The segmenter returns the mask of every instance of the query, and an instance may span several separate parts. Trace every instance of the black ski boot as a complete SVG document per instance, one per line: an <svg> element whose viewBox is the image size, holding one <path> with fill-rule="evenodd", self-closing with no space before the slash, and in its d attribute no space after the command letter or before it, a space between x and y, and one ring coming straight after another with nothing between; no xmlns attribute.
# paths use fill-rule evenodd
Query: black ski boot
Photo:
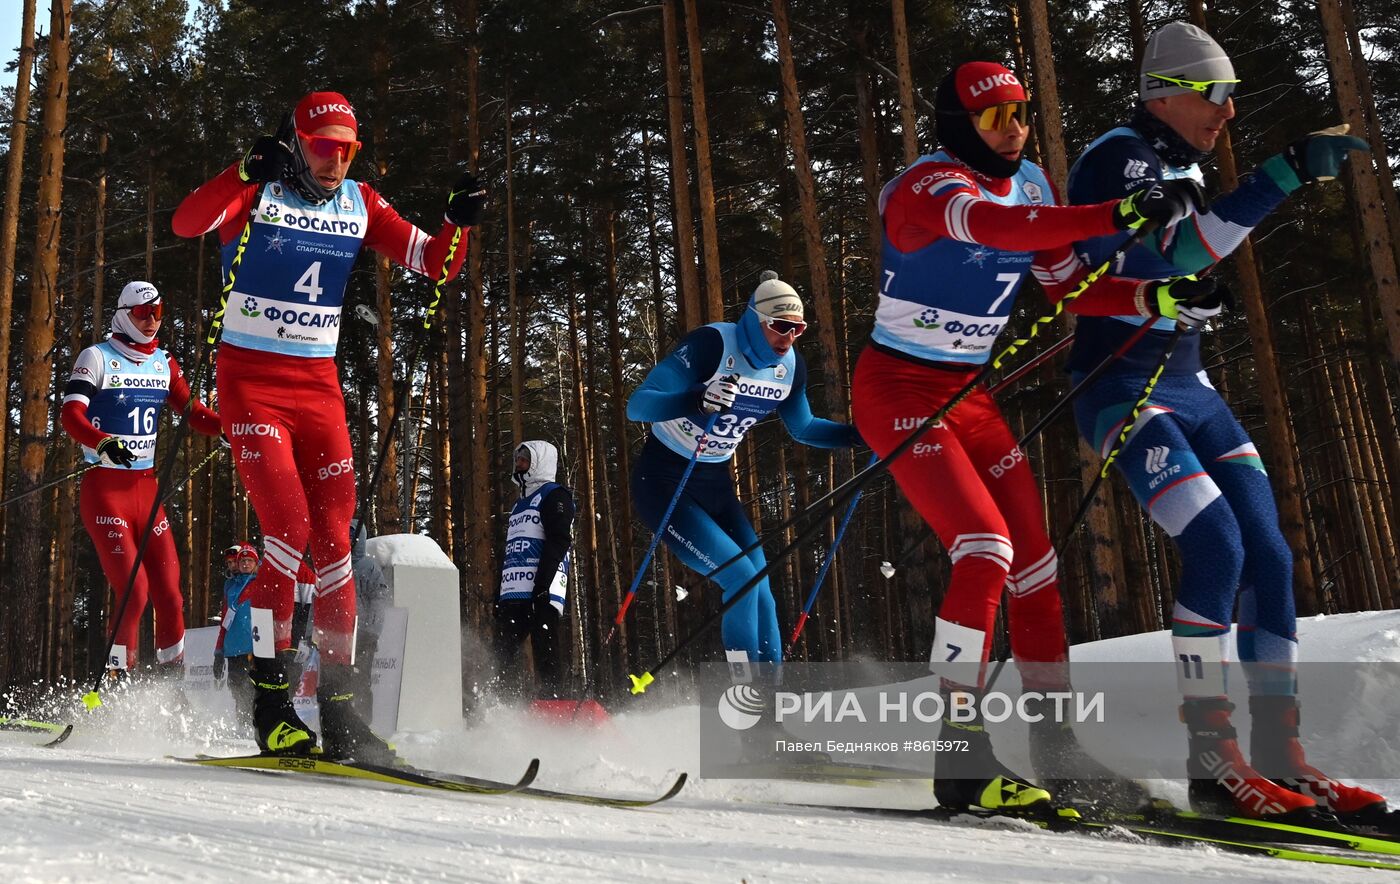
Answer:
<svg viewBox="0 0 1400 884"><path fill-rule="evenodd" d="M287 669L295 652L284 651L274 658L254 658L250 676L255 691L253 714L257 743L264 754L287 755L308 755L316 745L316 736L298 716L291 698Z"/></svg>
<svg viewBox="0 0 1400 884"><path fill-rule="evenodd" d="M1042 720L1030 722L1029 741L1031 765L1040 784L1054 794L1055 800L1063 805L1102 812L1130 813L1138 811L1151 802L1151 796L1142 783L1119 775L1088 754L1079 742L1070 722L1056 720L1056 705L1048 696L1028 700L1025 705L1028 715L1040 715Z"/></svg>
<svg viewBox="0 0 1400 884"><path fill-rule="evenodd" d="M957 746L937 752L935 756L934 785L935 798L941 806L954 810L978 807L994 811L1017 813L1050 812L1052 797L1050 792L1013 773L997 759L979 710L970 721L953 721L952 693L944 691L946 710L939 737L940 741L957 741ZM971 693L964 690L952 692L964 694ZM980 710L980 701L975 708Z"/></svg>
<svg viewBox="0 0 1400 884"><path fill-rule="evenodd" d="M368 764L391 766L399 762L392 746L376 735L354 707L357 693L369 696L369 670L367 666L322 664L317 693L321 722L321 738L324 756L331 760L353 760Z"/></svg>

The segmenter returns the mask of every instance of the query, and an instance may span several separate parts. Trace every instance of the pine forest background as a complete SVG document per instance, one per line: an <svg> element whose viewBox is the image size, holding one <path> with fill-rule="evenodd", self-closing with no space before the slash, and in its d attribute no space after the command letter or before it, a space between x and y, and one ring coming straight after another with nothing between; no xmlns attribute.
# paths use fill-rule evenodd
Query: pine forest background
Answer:
<svg viewBox="0 0 1400 884"><path fill-rule="evenodd" d="M468 167L491 184L494 200L411 372L412 397L373 507L373 533L428 532L460 566L468 680L486 673L479 637L490 628L505 518L515 497L510 452L525 438L553 441L578 506L567 645L574 690L610 697L716 608L719 593L661 554L618 642L601 642L651 534L633 517L626 476L646 430L624 419L625 397L686 329L737 315L763 269L776 269L805 295L813 327L799 345L809 363L814 411L847 420L849 377L871 325L876 289L879 187L932 143L932 92L952 62L990 58L1025 77L1037 111L1029 153L1063 186L1068 162L1096 135L1128 117L1145 35L1168 19L1194 19L1225 45L1243 82L1236 116L1207 173L1214 191L1300 135L1344 120L1374 148L1338 183L1297 192L1222 269L1240 303L1205 343L1212 376L1262 450L1294 554L1300 614L1386 608L1396 604L1400 279L1400 217L1391 164L1400 138L1400 1L1158 2L1151 0L745 0L197 0L57 0L37 42L25 39L0 100L6 188L0 226L0 387L8 396L0 453L5 499L74 469L80 452L56 425L62 389L77 351L105 335L117 291L132 278L155 282L169 307L162 342L192 373L220 286L217 241L176 239L169 216L187 192L225 167L311 88L339 89L357 106L365 148L350 175L373 183L410 220L435 231L447 187ZM0 688L86 676L106 648L100 620L112 601L77 513L75 480L0 507ZM866 491L796 659L924 659L949 568L945 554L886 477ZM1159 629L1169 616L1177 556L1114 476L1060 566L1072 641ZM350 283L339 353L361 490L365 489L432 286L365 253ZM191 627L218 613L222 547L258 534L228 457L218 456L173 491L171 503ZM762 534L864 464L866 453L829 453L794 445L775 419L756 427L734 461L739 490ZM1098 466L1064 417L1028 446L1057 536ZM1068 386L1056 360L999 396L1013 430L1028 429ZM776 573L781 629L790 630L835 529L832 523ZM211 452L209 439L185 436L173 475L183 477ZM1042 292L1028 284L1016 314L1019 328L1047 309ZM719 658L716 634L681 661Z"/></svg>

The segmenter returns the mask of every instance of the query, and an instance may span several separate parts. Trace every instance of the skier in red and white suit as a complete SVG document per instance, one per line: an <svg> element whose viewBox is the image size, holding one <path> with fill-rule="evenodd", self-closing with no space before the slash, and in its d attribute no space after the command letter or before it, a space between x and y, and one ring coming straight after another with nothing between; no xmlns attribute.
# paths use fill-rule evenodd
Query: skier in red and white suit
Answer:
<svg viewBox="0 0 1400 884"><path fill-rule="evenodd" d="M154 459L160 411L167 402L181 413L190 401L191 391L175 359L159 347L158 334L163 312L161 296L152 284L136 280L123 288L107 339L80 352L65 389L60 419L65 431L82 446L86 461L98 465L84 474L80 492L80 513L123 616L113 625L108 670L124 671L136 666L138 625L149 598L155 606L156 654L158 664L173 666L182 663L185 632L178 557L169 521L161 507L131 587L132 598L123 606L122 599L157 492ZM220 416L196 400L189 417L194 430L214 437L220 433Z"/></svg>
<svg viewBox="0 0 1400 884"><path fill-rule="evenodd" d="M370 185L345 178L359 145L355 112L343 94L317 91L304 97L276 135L259 137L244 157L184 199L173 219L174 232L190 238L216 230L223 245L223 271L234 276L217 363L217 387L225 431L265 536L265 558L251 587L258 738L264 751L303 753L315 746L315 737L298 718L288 697L285 654L291 654L293 587L302 553L310 546L317 573L316 641L324 657L321 741L328 755L387 758L389 750L350 709L355 690L368 690L368 670L354 671L356 610L348 537L356 492L343 395L335 361L345 286L360 250L366 246L419 274L437 279L455 238L457 242L447 274L455 276L467 252L467 229L478 221L486 194L473 175L464 175L449 192L443 224L433 237L403 219Z"/></svg>
<svg viewBox="0 0 1400 884"><path fill-rule="evenodd" d="M880 297L870 344L860 355L853 381L853 415L861 436L883 457L948 401L990 358L995 341L1010 319L1017 291L1030 274L1056 299L1073 290L1088 272L1070 248L1082 230L1116 233L1150 221L1164 223L1187 213L1186 199L1170 186L1091 206L1060 207L1046 174L1020 156L1029 130L1028 97L1014 74L997 63L971 62L953 69L938 88L936 123L943 150L919 160L886 186L879 198L884 230ZM932 662L948 690L982 690L995 616L1004 588L1009 592L1010 642L1028 690L1065 690L1068 652L1057 580L1057 559L1047 534L1039 490L1014 436L985 388L978 388L890 466L897 484L944 543L954 567L936 622ZM946 806L1030 804L1051 798L999 765L981 723L970 728L948 721L943 735L969 739L971 751L939 754L935 772L936 796ZM1074 302L1085 311L1131 308L1143 283L1107 277ZM1043 779L1049 779L1046 748L1081 756L1071 730L1033 732L1032 761Z"/></svg>

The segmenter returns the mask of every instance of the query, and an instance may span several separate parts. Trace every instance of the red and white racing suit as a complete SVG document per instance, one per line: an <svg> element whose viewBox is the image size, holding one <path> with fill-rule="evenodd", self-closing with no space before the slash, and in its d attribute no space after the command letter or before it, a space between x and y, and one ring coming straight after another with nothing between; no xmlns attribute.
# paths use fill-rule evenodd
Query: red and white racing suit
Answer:
<svg viewBox="0 0 1400 884"><path fill-rule="evenodd" d="M235 461L265 535L265 555L251 588L255 656L267 658L290 646L294 585L300 560L309 543L317 572L316 640L329 665L353 663L356 608L350 556L349 522L354 512L356 489L344 401L335 360L345 286L359 250L366 246L415 272L437 278L458 228L446 222L433 238L402 218L370 185L346 179L326 203L310 204L280 181L262 185L242 183L235 163L187 197L173 217L175 233L191 238L216 229L224 248L224 270L234 274L217 365L217 387L224 430L232 444ZM454 278L468 249L465 229L448 271ZM249 233L240 265L231 267L246 223Z"/></svg>
<svg viewBox="0 0 1400 884"><path fill-rule="evenodd" d="M60 420L66 432L83 447L85 460L99 465L84 474L80 490L80 514L114 594L121 621L111 624L112 654L107 667L127 670L137 663L139 621L149 600L153 601L157 662L174 664L182 659L185 631L178 556L166 511L160 508L134 581L132 571L140 541L156 498L158 484L153 467L159 412L167 401L179 412L189 403L191 392L176 361L153 343L148 346L130 345L114 337L81 351L66 387ZM95 449L106 437L119 436L137 457L130 469L101 462ZM219 416L201 402L194 402L190 415L193 428L206 435L217 436L220 430ZM122 594L130 580L132 596L123 606Z"/></svg>
<svg viewBox="0 0 1400 884"><path fill-rule="evenodd" d="M1057 207L1053 187L1037 167L1026 161L1013 179L994 179L979 175L946 153L922 158L889 184L881 195L884 240L881 272L882 288L871 344L860 355L853 379L853 415L861 436L883 457L954 396L990 357L995 341L1011 316L1016 292L1031 272L1055 299L1072 290L1088 273L1069 247L1085 230L1114 232L1113 203L1074 207ZM981 685L1003 587L1009 591L1010 644L1027 683L1056 688L1065 676L1067 644L1057 580L1057 559L1046 531L1039 489L1015 438L985 388L979 388L890 466L899 487L938 535L953 561L952 575L937 620L932 661L936 669L958 684ZM1138 284L1106 277L1075 302L1090 312L1131 308Z"/></svg>

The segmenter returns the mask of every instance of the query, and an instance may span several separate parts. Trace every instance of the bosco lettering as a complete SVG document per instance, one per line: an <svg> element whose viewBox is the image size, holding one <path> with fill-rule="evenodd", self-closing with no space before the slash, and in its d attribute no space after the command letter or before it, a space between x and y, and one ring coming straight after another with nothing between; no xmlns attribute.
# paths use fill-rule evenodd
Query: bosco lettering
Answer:
<svg viewBox="0 0 1400 884"><path fill-rule="evenodd" d="M1012 469L1019 463L1024 460L1024 454L1019 447L1015 447L1006 455L1002 457L998 463L994 464L989 467L989 472L993 478L1001 478L1004 474Z"/></svg>
<svg viewBox="0 0 1400 884"><path fill-rule="evenodd" d="M353 463L350 457L345 459L332 463L318 470L318 478L323 481L330 478L351 474L353 470Z"/></svg>

